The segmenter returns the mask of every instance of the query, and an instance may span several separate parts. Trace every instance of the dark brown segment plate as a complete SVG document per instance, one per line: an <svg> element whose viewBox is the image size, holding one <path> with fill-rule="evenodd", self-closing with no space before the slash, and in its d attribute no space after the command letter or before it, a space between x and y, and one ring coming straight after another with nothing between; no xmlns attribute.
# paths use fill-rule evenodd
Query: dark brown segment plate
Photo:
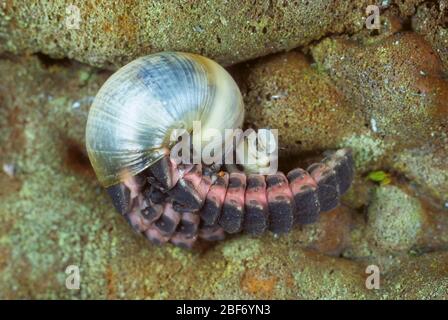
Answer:
<svg viewBox="0 0 448 320"><path fill-rule="evenodd" d="M119 213L124 215L130 211L131 207L130 191L123 183L119 183L119 184L114 185L107 188L106 189L107 192L112 199L113 204L116 209Z"/></svg>
<svg viewBox="0 0 448 320"><path fill-rule="evenodd" d="M244 216L244 203L246 184L246 177L244 173L235 172L230 174L229 179L229 184L223 206L221 215L219 219L219 225L228 233L237 233L242 229L242 225Z"/></svg>
<svg viewBox="0 0 448 320"><path fill-rule="evenodd" d="M294 220L295 206L292 193L289 187L288 181L284 174L280 172L266 177L267 189L267 198L269 210L269 228L273 233L282 234L290 231L293 225Z"/></svg>
<svg viewBox="0 0 448 320"><path fill-rule="evenodd" d="M316 222L318 219L320 210L317 191L317 185L313 178L309 174L306 170L299 168L290 171L287 175L295 203L295 222L299 224L308 224Z"/></svg>
<svg viewBox="0 0 448 320"><path fill-rule="evenodd" d="M164 190L168 190L175 186L178 180L178 172L171 161L169 155L165 155L165 156L152 165L151 165L149 169L154 177L159 183Z"/></svg>
<svg viewBox="0 0 448 320"><path fill-rule="evenodd" d="M260 235L267 229L269 221L268 220L268 206L266 194L266 184L264 175L253 174L248 176L247 181L247 185L245 197L245 211L243 229L248 233L254 235Z"/></svg>
<svg viewBox="0 0 448 320"><path fill-rule="evenodd" d="M206 198L204 205L200 213L200 215L204 223L204 225L211 226L216 224L219 218L224 200L226 195L229 177L228 173L224 172L218 176L214 184L211 186Z"/></svg>
<svg viewBox="0 0 448 320"><path fill-rule="evenodd" d="M324 163L318 163L311 165L308 169L308 171L317 184L317 190L320 208L320 212L327 212L332 210L339 205L339 198L338 183L335 171Z"/></svg>

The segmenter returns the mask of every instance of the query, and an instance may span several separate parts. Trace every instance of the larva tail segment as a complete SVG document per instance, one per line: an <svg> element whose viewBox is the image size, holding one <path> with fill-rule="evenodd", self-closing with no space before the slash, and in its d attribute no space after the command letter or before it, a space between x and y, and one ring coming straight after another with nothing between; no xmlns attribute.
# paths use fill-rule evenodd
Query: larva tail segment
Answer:
<svg viewBox="0 0 448 320"><path fill-rule="evenodd" d="M316 181L317 185L317 191L320 207L320 212L327 212L332 210L339 205L339 188L336 173L333 169L324 163L315 163L310 166L307 170L310 174L312 178Z"/></svg>
<svg viewBox="0 0 448 320"><path fill-rule="evenodd" d="M325 158L322 162L327 165L335 171L338 183L339 190L340 196L346 193L351 185L354 177L354 170L355 166L354 161L351 150L346 148L335 151Z"/></svg>
<svg viewBox="0 0 448 320"><path fill-rule="evenodd" d="M171 243L181 248L186 249L192 249L197 239L197 235L196 235L193 237L188 237L184 234L179 232L177 232L170 238Z"/></svg>
<svg viewBox="0 0 448 320"><path fill-rule="evenodd" d="M153 225L152 224L149 228L144 231L144 234L145 236L152 244L157 245L161 245L168 242L171 239L167 236L165 236Z"/></svg>

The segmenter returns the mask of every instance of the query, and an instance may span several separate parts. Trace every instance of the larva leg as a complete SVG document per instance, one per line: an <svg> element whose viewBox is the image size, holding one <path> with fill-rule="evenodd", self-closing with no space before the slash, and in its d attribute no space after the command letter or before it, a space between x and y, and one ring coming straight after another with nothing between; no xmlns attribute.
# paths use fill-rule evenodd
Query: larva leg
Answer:
<svg viewBox="0 0 448 320"><path fill-rule="evenodd" d="M245 195L246 185L246 177L244 173L235 172L230 174L229 180L229 184L223 206L221 215L219 219L219 225L228 233L236 233L240 231L242 227L243 218L244 214Z"/></svg>
<svg viewBox="0 0 448 320"><path fill-rule="evenodd" d="M184 249L192 249L197 239L197 236L192 237L190 238L188 237L184 234L177 232L171 237L170 242L177 246Z"/></svg>
<svg viewBox="0 0 448 320"><path fill-rule="evenodd" d="M149 224L146 224L144 219L137 210L133 210L124 216L127 221L128 221L129 225L133 228L135 232L139 233L144 231L145 230L149 227Z"/></svg>
<svg viewBox="0 0 448 320"><path fill-rule="evenodd" d="M161 245L169 241L170 238L167 236L162 235L162 233L153 225L148 228L148 229L144 231L144 233L147 239L152 243L156 245Z"/></svg>
<svg viewBox="0 0 448 320"><path fill-rule="evenodd" d="M209 241L219 241L224 239L225 238L225 234L224 229L219 226L215 225L216 226L202 226L199 231L199 237L204 240Z"/></svg>
<svg viewBox="0 0 448 320"><path fill-rule="evenodd" d="M247 187L245 195L245 211L243 229L248 233L254 235L260 235L266 230L269 222L268 219L268 204L266 194L266 184L264 175L252 174L247 177Z"/></svg>
<svg viewBox="0 0 448 320"><path fill-rule="evenodd" d="M141 210L141 214L145 220L151 223L159 219L163 213L163 206L162 204L158 204L148 203L145 199L144 203L145 207Z"/></svg>
<svg viewBox="0 0 448 320"><path fill-rule="evenodd" d="M224 172L218 175L214 184L210 188L207 194L204 205L200 213L201 218L206 226L211 226L216 224L220 215L222 207L226 194L228 183L229 177L228 173Z"/></svg>
<svg viewBox="0 0 448 320"><path fill-rule="evenodd" d="M314 223L318 220L320 209L317 192L317 185L313 178L309 174L305 169L298 168L289 172L287 176L289 181L290 188L292 192L295 203L295 222L299 224L307 224Z"/></svg>
<svg viewBox="0 0 448 320"><path fill-rule="evenodd" d="M280 172L266 177L267 189L267 198L269 210L269 229L274 233L282 234L290 231L293 224L295 207L292 193L289 187L288 181L283 173Z"/></svg>
<svg viewBox="0 0 448 320"><path fill-rule="evenodd" d="M339 205L339 198L338 183L336 174L334 170L327 165L323 163L314 163L307 169L311 176L317 183L317 191L320 207L321 212L327 212L335 208Z"/></svg>

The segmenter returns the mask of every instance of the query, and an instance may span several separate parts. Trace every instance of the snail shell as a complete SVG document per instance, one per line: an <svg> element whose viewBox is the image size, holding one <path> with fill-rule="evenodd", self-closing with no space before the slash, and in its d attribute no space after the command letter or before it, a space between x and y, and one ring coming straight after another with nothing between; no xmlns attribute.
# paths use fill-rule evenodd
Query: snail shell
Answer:
<svg viewBox="0 0 448 320"><path fill-rule="evenodd" d="M209 128L219 130L224 137L224 129L241 128L244 117L244 108L241 94L238 87L226 70L212 60L198 55L178 52L164 52L143 57L133 61L120 69L107 80L98 93L89 112L86 130L86 143L88 155L100 183L106 187L119 183L124 171L133 177L162 158L170 148L170 136L173 130L181 128L191 132L194 121L201 121L203 135L201 141L208 141L204 131Z"/></svg>

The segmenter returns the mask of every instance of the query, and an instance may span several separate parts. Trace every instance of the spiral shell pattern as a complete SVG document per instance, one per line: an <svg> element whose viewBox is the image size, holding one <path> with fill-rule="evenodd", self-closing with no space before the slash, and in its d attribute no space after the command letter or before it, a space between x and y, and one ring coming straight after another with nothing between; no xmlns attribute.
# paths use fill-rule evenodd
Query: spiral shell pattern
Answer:
<svg viewBox="0 0 448 320"><path fill-rule="evenodd" d="M138 58L120 69L109 78L99 91L89 112L86 130L86 144L89 158L101 184L106 187L119 183L122 179L123 174L136 175L163 157L170 148L170 136L173 130L181 128L191 132L194 121L200 121L204 132L209 128L221 130L241 127L244 117L244 110L241 94L234 80L220 65L209 59L195 54L172 52L165 52ZM204 141L208 138L203 136Z"/></svg>

